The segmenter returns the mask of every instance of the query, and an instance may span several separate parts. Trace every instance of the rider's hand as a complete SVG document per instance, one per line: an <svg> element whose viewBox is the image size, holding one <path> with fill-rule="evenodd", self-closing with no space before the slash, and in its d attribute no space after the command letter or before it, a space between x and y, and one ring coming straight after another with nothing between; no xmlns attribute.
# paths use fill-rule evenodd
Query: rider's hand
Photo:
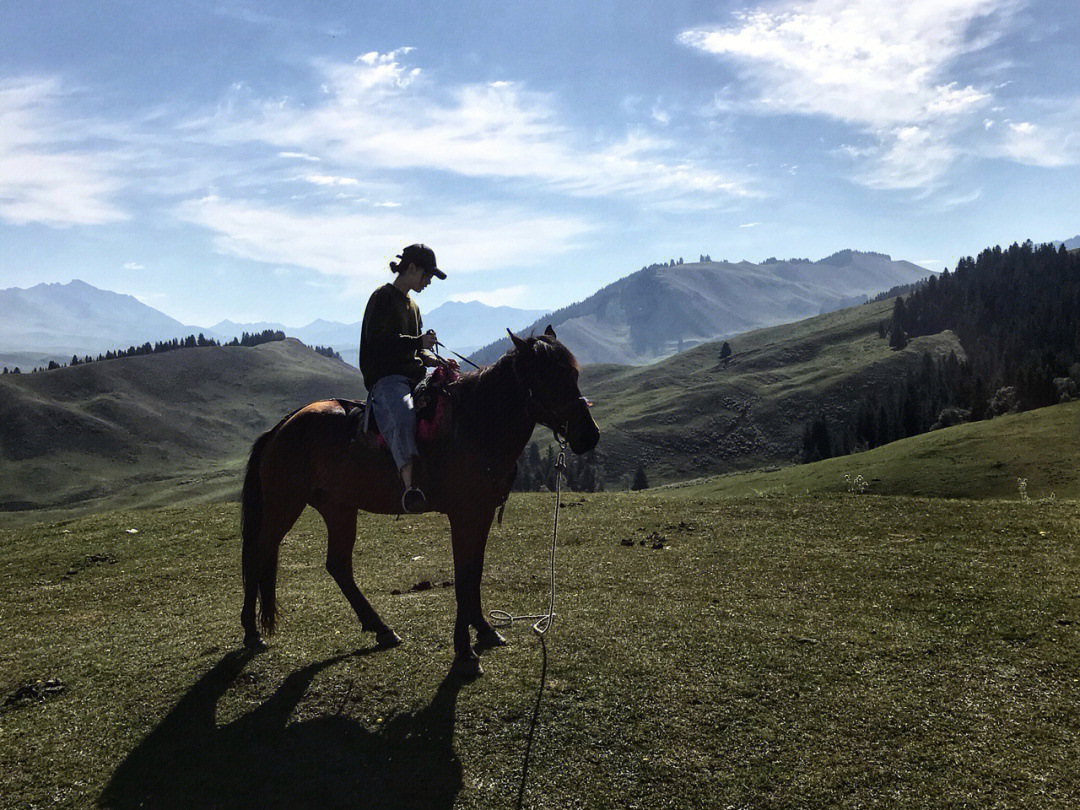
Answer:
<svg viewBox="0 0 1080 810"><path fill-rule="evenodd" d="M437 340L435 332L433 330L429 330L422 335L421 336L421 347L423 350L430 351L437 345Z"/></svg>

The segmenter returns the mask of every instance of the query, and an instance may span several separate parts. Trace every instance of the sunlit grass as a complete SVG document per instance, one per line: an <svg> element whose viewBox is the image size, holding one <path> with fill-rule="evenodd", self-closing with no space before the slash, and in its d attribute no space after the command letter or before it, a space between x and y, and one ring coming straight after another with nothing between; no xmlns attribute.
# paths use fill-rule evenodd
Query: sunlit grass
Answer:
<svg viewBox="0 0 1080 810"><path fill-rule="evenodd" d="M1080 792L1080 509L1076 502L966 502L853 495L725 500L637 495L568 496L559 527L557 620L547 642L547 670L524 793L526 807L1068 806ZM0 711L0 807L241 807L514 807L541 676L542 648L525 626L507 630L512 646L484 654L485 677L465 684L445 680L452 654L453 588L408 592L415 582L452 579L447 524L437 515L399 521L363 516L355 560L359 586L407 643L376 653L323 567L324 529L309 511L284 542L280 580L281 629L268 651L251 659L239 653L239 544L235 506L120 512L0 533L0 701L39 680L59 679L64 689L13 702ZM493 529L485 578L486 607L529 613L544 609L552 496L512 497L503 526Z"/></svg>

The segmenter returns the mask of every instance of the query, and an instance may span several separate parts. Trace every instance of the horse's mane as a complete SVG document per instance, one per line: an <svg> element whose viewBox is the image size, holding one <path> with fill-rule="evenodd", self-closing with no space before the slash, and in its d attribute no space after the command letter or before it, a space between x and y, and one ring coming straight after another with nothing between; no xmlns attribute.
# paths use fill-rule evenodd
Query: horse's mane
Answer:
<svg viewBox="0 0 1080 810"><path fill-rule="evenodd" d="M506 418L512 414L507 412L507 406L526 408L526 398L515 367L519 354L518 346L512 346L506 353L492 364L463 374L451 385L450 390L453 398L458 429L468 438L499 429L492 421ZM563 365L576 371L581 370L577 360L564 345L548 335L524 338L530 350L545 362Z"/></svg>

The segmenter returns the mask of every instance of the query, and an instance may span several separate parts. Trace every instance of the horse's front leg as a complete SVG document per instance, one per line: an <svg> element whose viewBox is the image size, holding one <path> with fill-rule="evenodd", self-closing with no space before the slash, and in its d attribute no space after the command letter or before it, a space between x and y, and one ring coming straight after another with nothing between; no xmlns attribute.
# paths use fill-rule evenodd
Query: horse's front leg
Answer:
<svg viewBox="0 0 1080 810"><path fill-rule="evenodd" d="M476 649L472 645L470 627L477 628L477 647L483 649L501 645L506 643L484 617L481 602L481 584L486 543L494 513L490 510L478 510L475 512L451 516L452 545L455 569L455 587L457 610L453 639L455 652L454 670L466 675L481 675L482 670Z"/></svg>

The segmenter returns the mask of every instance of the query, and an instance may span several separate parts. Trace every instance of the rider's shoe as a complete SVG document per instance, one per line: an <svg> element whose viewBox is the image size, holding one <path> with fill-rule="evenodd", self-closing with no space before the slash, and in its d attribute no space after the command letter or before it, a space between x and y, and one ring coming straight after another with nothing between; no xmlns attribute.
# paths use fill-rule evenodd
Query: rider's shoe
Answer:
<svg viewBox="0 0 1080 810"><path fill-rule="evenodd" d="M402 507L404 512L414 514L425 512L427 509L427 504L426 499L422 491L415 486L406 490L402 497Z"/></svg>

